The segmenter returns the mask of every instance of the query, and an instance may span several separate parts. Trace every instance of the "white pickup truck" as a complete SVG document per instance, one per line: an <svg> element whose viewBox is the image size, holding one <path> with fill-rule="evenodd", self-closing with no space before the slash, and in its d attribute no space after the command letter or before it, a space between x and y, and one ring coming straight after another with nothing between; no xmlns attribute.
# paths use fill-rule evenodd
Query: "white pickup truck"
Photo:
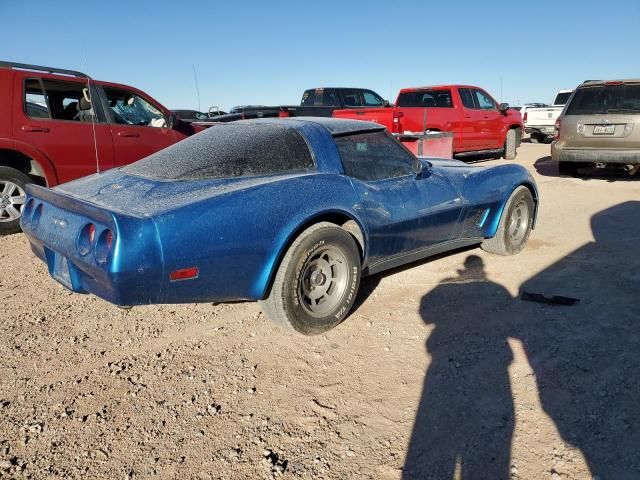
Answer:
<svg viewBox="0 0 640 480"><path fill-rule="evenodd" d="M556 95L552 106L539 108L528 108L523 116L523 122L525 129L525 133L530 134L531 143L542 143L551 138L555 132L555 122L560 115L573 90L560 90Z"/></svg>

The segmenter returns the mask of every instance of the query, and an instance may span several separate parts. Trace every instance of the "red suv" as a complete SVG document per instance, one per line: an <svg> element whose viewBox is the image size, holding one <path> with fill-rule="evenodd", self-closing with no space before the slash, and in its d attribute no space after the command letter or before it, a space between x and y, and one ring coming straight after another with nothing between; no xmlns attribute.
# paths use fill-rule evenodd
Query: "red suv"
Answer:
<svg viewBox="0 0 640 480"><path fill-rule="evenodd" d="M19 231L19 219L25 196L24 185L33 181L50 187L90 174L131 163L183 139L199 130L199 127L180 122L170 111L144 92L129 86L90 79L87 75L74 71L6 62L0 63L0 235Z"/></svg>

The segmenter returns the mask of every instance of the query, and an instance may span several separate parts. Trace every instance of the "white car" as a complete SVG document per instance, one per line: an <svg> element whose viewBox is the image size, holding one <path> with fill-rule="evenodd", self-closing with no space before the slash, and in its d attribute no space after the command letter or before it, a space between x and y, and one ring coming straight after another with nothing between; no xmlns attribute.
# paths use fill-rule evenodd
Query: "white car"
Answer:
<svg viewBox="0 0 640 480"><path fill-rule="evenodd" d="M525 133L530 133L531 143L542 143L553 136L555 132L555 123L573 92L572 88L558 91L555 98L552 106L546 106L539 108L529 108L522 112L522 118L525 129Z"/></svg>
<svg viewBox="0 0 640 480"><path fill-rule="evenodd" d="M525 103L524 105L520 106L510 107L513 109L518 110L521 114L521 116L524 120L524 116L527 110L532 108L536 108L547 107L548 105L544 103L538 102L535 102L531 103Z"/></svg>

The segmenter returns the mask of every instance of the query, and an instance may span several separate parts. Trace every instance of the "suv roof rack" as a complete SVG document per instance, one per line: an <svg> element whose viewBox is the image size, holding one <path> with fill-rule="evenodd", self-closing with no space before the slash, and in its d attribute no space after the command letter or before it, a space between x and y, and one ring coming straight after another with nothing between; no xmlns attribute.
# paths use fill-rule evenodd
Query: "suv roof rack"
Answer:
<svg viewBox="0 0 640 480"><path fill-rule="evenodd" d="M0 61L0 67L16 69L39 71L48 73L57 74L62 74L81 78L85 78L90 79L88 75L78 71L47 67L35 65L4 61Z"/></svg>

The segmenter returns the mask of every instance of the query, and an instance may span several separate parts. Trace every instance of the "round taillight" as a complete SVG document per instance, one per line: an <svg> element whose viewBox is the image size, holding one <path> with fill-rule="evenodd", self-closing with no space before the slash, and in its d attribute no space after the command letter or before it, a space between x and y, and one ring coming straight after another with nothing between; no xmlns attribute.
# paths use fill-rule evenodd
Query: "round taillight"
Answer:
<svg viewBox="0 0 640 480"><path fill-rule="evenodd" d="M96 260L99 264L103 264L107 262L111 253L114 243L114 235L112 231L106 228L100 235L96 243L95 250L95 256Z"/></svg>
<svg viewBox="0 0 640 480"><path fill-rule="evenodd" d="M89 223L83 227L78 237L77 242L77 247L78 253L82 256L86 255L90 252L94 242L95 238L95 224Z"/></svg>

